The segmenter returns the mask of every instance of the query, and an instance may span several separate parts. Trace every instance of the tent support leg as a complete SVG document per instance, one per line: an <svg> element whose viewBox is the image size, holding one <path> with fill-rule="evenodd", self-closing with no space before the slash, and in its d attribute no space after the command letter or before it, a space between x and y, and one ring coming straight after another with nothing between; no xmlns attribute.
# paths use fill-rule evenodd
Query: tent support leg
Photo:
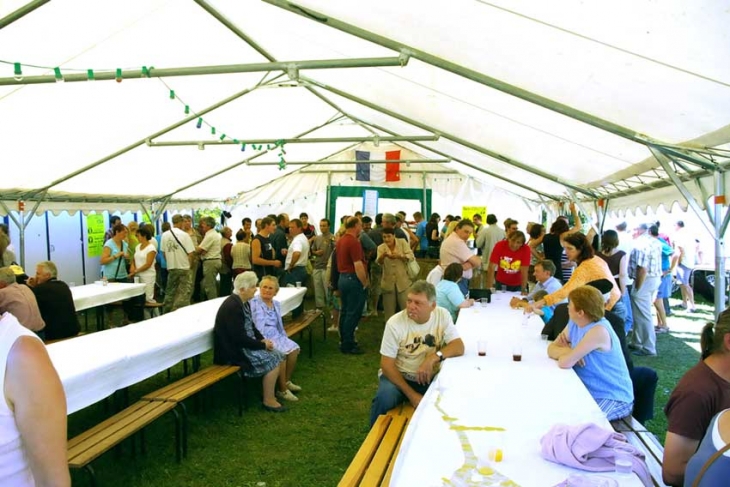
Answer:
<svg viewBox="0 0 730 487"><path fill-rule="evenodd" d="M724 218L720 218L723 213L723 204L725 200L725 191L723 174L717 169L714 173L715 192L714 201L715 252L715 286L714 290L715 312L715 319L717 320L721 311L725 309L726 297L725 288L726 286L725 277L724 230L726 227L727 218L730 213L730 211L726 211Z"/></svg>

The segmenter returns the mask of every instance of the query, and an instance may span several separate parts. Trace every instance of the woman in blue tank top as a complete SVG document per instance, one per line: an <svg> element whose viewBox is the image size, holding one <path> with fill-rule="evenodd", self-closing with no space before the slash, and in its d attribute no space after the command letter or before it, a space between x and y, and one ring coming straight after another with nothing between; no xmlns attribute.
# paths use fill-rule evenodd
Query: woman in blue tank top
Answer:
<svg viewBox="0 0 730 487"><path fill-rule="evenodd" d="M549 356L557 361L560 368L573 368L592 396L609 420L613 420L625 417L631 414L634 400L632 384L618 338L611 326L604 317L604 297L598 290L590 286L581 286L569 293L569 303L568 308L570 320L568 325L548 349Z"/></svg>
<svg viewBox="0 0 730 487"><path fill-rule="evenodd" d="M705 436L696 452L688 462L685 472L684 487L692 487L700 471L707 461L717 452L730 443L730 408L715 415L708 428ZM724 485L730 480L730 451L726 451L712 463L703 475L698 483L698 487L706 487Z"/></svg>

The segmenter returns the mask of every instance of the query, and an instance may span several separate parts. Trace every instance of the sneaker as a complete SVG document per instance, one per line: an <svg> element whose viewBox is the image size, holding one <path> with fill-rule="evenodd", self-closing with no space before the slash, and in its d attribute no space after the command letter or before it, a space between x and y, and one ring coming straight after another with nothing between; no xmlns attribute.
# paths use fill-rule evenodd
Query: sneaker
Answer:
<svg viewBox="0 0 730 487"><path fill-rule="evenodd" d="M290 381L289 380L286 384L288 390L294 392L300 392L302 389L303 388L299 386Z"/></svg>
<svg viewBox="0 0 730 487"><path fill-rule="evenodd" d="M690 313L699 313L702 311L696 308L694 308L689 310Z"/></svg>
<svg viewBox="0 0 730 487"><path fill-rule="evenodd" d="M341 352L345 354L356 355L361 355L365 353L361 348L357 347L345 350L341 350Z"/></svg>
<svg viewBox="0 0 730 487"><path fill-rule="evenodd" d="M295 402L299 400L291 391L287 389L288 390L282 391L277 391L275 396L279 399L283 399L283 400Z"/></svg>
<svg viewBox="0 0 730 487"><path fill-rule="evenodd" d="M661 334L669 333L669 328L665 326L659 326L655 327L655 333L660 334Z"/></svg>
<svg viewBox="0 0 730 487"><path fill-rule="evenodd" d="M327 331L332 332L338 332L339 330L339 328L338 327L333 325L328 328Z"/></svg>

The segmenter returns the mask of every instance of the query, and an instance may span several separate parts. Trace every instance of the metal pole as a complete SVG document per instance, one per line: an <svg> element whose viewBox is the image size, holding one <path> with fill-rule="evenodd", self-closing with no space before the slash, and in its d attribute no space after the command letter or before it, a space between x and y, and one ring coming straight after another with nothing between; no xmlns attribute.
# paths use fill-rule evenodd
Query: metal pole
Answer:
<svg viewBox="0 0 730 487"><path fill-rule="evenodd" d="M437 141L440 135L428 135L426 136L408 136L356 137L329 137L296 139L296 138L239 140L236 142L228 139L222 140L172 141L149 142L147 146L154 147L183 146L228 145L253 144L270 145L279 143L284 144L321 143L348 143L357 142L361 143L368 142L401 142L424 141Z"/></svg>
<svg viewBox="0 0 730 487"><path fill-rule="evenodd" d="M429 220L431 216L427 214L428 210L427 205L427 178L426 173L424 170L422 173L422 185L423 189L422 198L422 207L423 215L424 219Z"/></svg>
<svg viewBox="0 0 730 487"><path fill-rule="evenodd" d="M50 188L73 178L113 159L142 145L146 144L147 140L153 139L179 127L199 117L247 94L256 89L256 87L241 91L214 104L163 129L107 156L71 173L55 180L43 188L28 193L26 196L33 196Z"/></svg>
<svg viewBox="0 0 730 487"><path fill-rule="evenodd" d="M353 170L351 169L349 170L297 170L301 174L325 174L329 173L336 174L348 174L353 175ZM463 175L457 171L442 171L428 171L427 174L438 174ZM419 170L401 170L400 173L403 174L420 174L424 171Z"/></svg>
<svg viewBox="0 0 730 487"><path fill-rule="evenodd" d="M416 160L412 159L406 160L364 160L324 161L296 161L292 162L286 161L286 166L311 165L330 165L353 164L365 163L381 165L395 163L402 163L409 164L413 163L426 164L444 164L452 161L449 159L420 159ZM249 163L248 166L272 166L279 165L279 162L261 162L257 163Z"/></svg>
<svg viewBox="0 0 730 487"><path fill-rule="evenodd" d="M372 67L400 67L405 65L399 57L389 57L385 58L367 58L291 61L243 64L164 68L134 69L122 71L119 77L116 71L102 71L94 72L94 81L110 81L120 79L136 79L226 74L260 72L283 71L289 73L295 80L299 75L299 71L323 69L334 69ZM0 86L11 86L54 83L58 81L55 74L43 75L17 77L6 77L0 78ZM62 72L63 82L85 82L89 81L87 73Z"/></svg>
<svg viewBox="0 0 730 487"><path fill-rule="evenodd" d="M374 110L427 131L438 134L445 138L502 162L518 168L564 186L592 198L598 197L593 192L562 180L549 173L534 168L528 165L483 147L450 133L446 133L442 131L418 121L356 96L328 84L322 84L312 79L308 78L302 77L303 80L337 95L355 102Z"/></svg>
<svg viewBox="0 0 730 487"><path fill-rule="evenodd" d="M0 20L0 30L7 26L16 21L40 7L49 2L51 0L33 0L7 15Z"/></svg>
<svg viewBox="0 0 730 487"><path fill-rule="evenodd" d="M725 285L725 264L724 245L723 218L721 218L725 199L724 176L718 169L714 174L715 191L714 200L715 216L714 220L715 234L715 280L714 297L715 303L714 312L716 321L719 317L721 311L725 309L726 298Z"/></svg>
<svg viewBox="0 0 730 487"><path fill-rule="evenodd" d="M328 214L329 210L330 201L331 195L331 188L332 172L327 170L327 185L326 192L325 213L326 217L332 222L332 216Z"/></svg>

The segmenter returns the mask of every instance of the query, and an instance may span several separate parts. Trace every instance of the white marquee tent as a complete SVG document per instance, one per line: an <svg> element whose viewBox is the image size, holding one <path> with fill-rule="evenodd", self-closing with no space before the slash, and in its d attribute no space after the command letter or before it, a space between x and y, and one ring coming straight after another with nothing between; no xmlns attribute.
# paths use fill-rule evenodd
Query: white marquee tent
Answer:
<svg viewBox="0 0 730 487"><path fill-rule="evenodd" d="M699 211L707 207L717 235L724 235L725 170L730 159L730 10L723 0L698 1L541 2L533 0L374 1L276 0L128 0L124 2L76 0L7 0L0 4L0 128L3 164L0 174L0 212L12 211L24 199L27 210L139 210L141 202L149 212L217 203L226 207L301 200L334 185L354 185L353 150L357 145L397 144L414 162L403 168L402 186L429 187L447 204L460 194L483 198L519 198L533 206L578 198L589 212L600 204L610 211L679 203Z"/></svg>

